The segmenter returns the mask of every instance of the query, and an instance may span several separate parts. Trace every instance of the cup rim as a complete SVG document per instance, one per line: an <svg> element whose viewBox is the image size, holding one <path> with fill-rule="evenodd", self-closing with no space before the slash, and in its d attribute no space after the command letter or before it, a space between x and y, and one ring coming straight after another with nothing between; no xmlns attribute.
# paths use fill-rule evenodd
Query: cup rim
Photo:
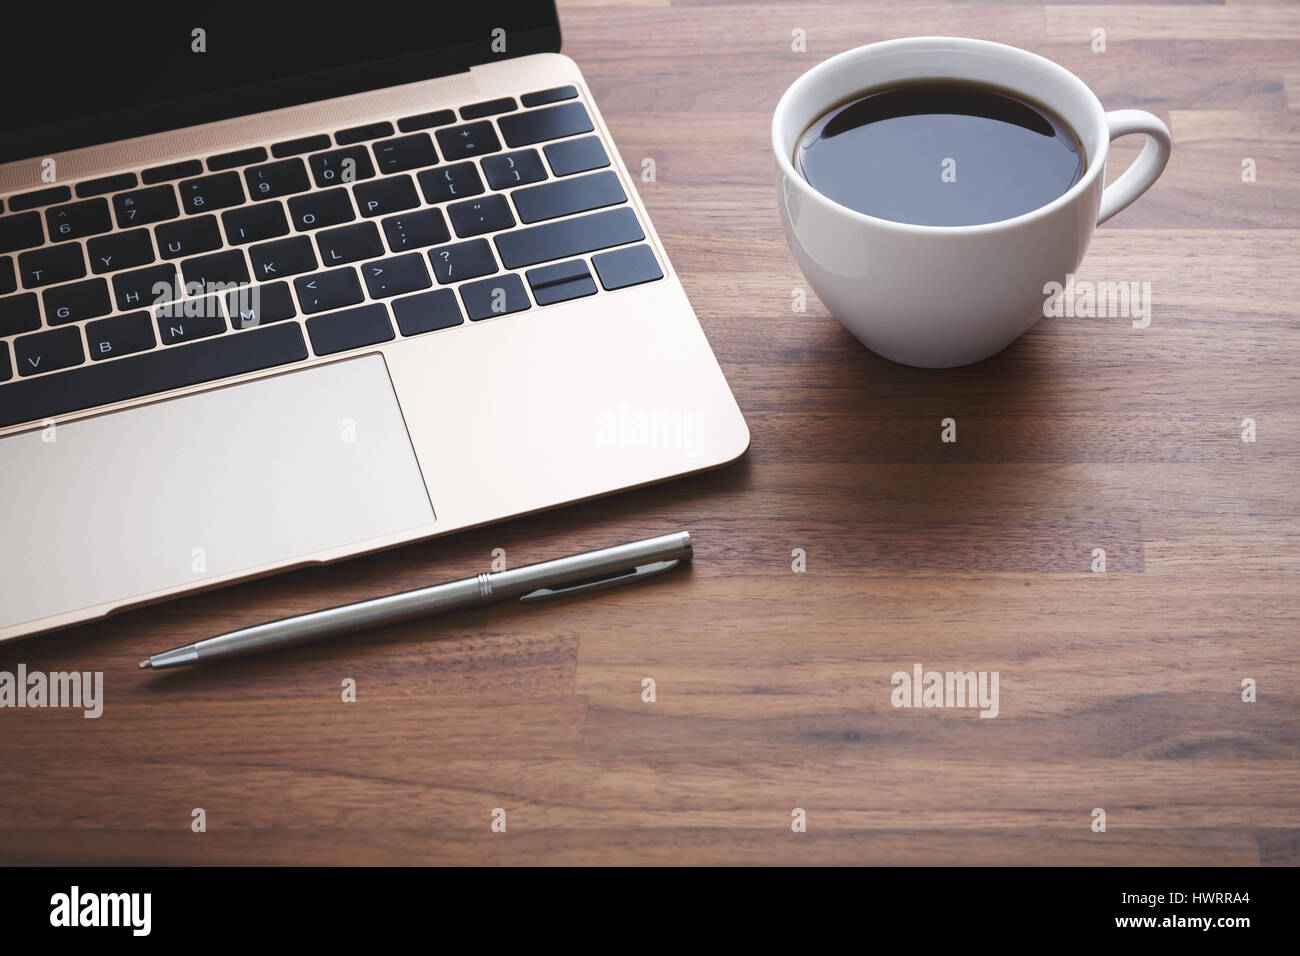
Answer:
<svg viewBox="0 0 1300 956"><path fill-rule="evenodd" d="M920 235L970 234L1015 228L1037 218L1044 217L1073 202L1102 174L1109 147L1105 110L1095 93L1071 71L1049 59L1020 48L992 41L950 36L922 36L891 39L855 47L821 61L796 78L781 96L774 111L771 129L771 143L778 169L804 197L829 210L864 224ZM790 156L785 154L780 141L780 127L794 95L816 75L845 60L863 56L865 51L886 52L934 43L947 44L955 48L982 49L986 52L1009 52L1017 58L1027 58L1060 75L1094 108L1101 131L1101 148L1091 157L1083 176L1063 194L1050 202L1012 218L968 225L942 226L905 223L866 214L833 200L816 190L795 170Z"/></svg>

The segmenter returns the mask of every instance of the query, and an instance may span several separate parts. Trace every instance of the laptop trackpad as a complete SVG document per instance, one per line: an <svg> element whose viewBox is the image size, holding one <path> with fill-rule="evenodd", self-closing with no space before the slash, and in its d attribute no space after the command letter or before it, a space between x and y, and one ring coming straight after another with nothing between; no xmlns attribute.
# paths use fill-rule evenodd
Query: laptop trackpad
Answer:
<svg viewBox="0 0 1300 956"><path fill-rule="evenodd" d="M125 604L148 594L295 559L307 560L323 551L433 524L434 515L382 355L373 354L0 439L0 628L109 602Z"/></svg>

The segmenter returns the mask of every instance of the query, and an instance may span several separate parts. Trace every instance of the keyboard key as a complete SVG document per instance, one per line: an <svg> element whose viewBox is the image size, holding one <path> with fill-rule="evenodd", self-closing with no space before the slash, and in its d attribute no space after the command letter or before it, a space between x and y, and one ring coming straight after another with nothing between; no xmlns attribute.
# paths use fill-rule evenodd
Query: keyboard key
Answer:
<svg viewBox="0 0 1300 956"><path fill-rule="evenodd" d="M439 244L447 241L451 237L441 211L437 209L426 209L382 220L383 226L391 251L396 252Z"/></svg>
<svg viewBox="0 0 1300 956"><path fill-rule="evenodd" d="M248 286L226 293L226 307L233 329L244 329L292 318L297 314L287 281L257 286Z"/></svg>
<svg viewBox="0 0 1300 956"><path fill-rule="evenodd" d="M610 161L598 137L592 136L547 145L543 148L554 175L561 177L608 166Z"/></svg>
<svg viewBox="0 0 1300 956"><path fill-rule="evenodd" d="M644 239L644 235L631 208L624 207L580 217L503 233L494 238L505 268L515 269L557 259L567 258L601 249Z"/></svg>
<svg viewBox="0 0 1300 956"><path fill-rule="evenodd" d="M361 307L310 318L306 324L313 348L318 356L335 353L395 339L387 307L379 302Z"/></svg>
<svg viewBox="0 0 1300 956"><path fill-rule="evenodd" d="M109 231L113 227L107 199L97 198L67 205L47 208L45 214L48 231L52 242L68 241Z"/></svg>
<svg viewBox="0 0 1300 956"><path fill-rule="evenodd" d="M435 133L441 152L447 160L452 161L499 151L501 146L490 121L480 121L473 123L439 130Z"/></svg>
<svg viewBox="0 0 1300 956"><path fill-rule="evenodd" d="M645 244L594 256L592 261L603 286L607 291L661 279L663 274L650 247Z"/></svg>
<svg viewBox="0 0 1300 956"><path fill-rule="evenodd" d="M137 176L129 171L79 183L74 187L77 198L86 198L133 189L137 184Z"/></svg>
<svg viewBox="0 0 1300 956"><path fill-rule="evenodd" d="M359 184L354 189L355 199L363 217L369 217L393 213L419 206L420 200L410 176L403 175L369 183Z"/></svg>
<svg viewBox="0 0 1300 956"><path fill-rule="evenodd" d="M267 157L266 150L262 147L250 147L210 157L207 161L208 170L214 172L231 169L264 161Z"/></svg>
<svg viewBox="0 0 1300 956"><path fill-rule="evenodd" d="M144 225L176 218L180 215L174 188L170 185L159 185L113 196L113 202L117 223L120 228Z"/></svg>
<svg viewBox="0 0 1300 956"><path fill-rule="evenodd" d="M13 260L8 257L0 258L0 295L7 294L17 289L17 279Z"/></svg>
<svg viewBox="0 0 1300 956"><path fill-rule="evenodd" d="M452 205L447 208L447 214L457 235L461 238L465 238L512 227L515 223L508 201L502 195L490 195L479 199L473 199Z"/></svg>
<svg viewBox="0 0 1300 956"><path fill-rule="evenodd" d="M212 214L200 217L156 225L155 232L159 251L163 259L170 259L198 254L221 248L222 240L216 217Z"/></svg>
<svg viewBox="0 0 1300 956"><path fill-rule="evenodd" d="M454 291L450 289L438 289L396 300L391 304L401 335L409 336L452 327L464 322Z"/></svg>
<svg viewBox="0 0 1300 956"><path fill-rule="evenodd" d="M372 178L375 174L368 150L363 146L354 146L348 148L319 153L308 158L315 184L322 188Z"/></svg>
<svg viewBox="0 0 1300 956"><path fill-rule="evenodd" d="M466 106L460 109L460 115L463 120L472 120L516 110L517 106L512 97L505 97Z"/></svg>
<svg viewBox="0 0 1300 956"><path fill-rule="evenodd" d="M380 172L387 174L431 166L437 163L438 157L432 141L428 134L424 132L382 141L372 144Z"/></svg>
<svg viewBox="0 0 1300 956"><path fill-rule="evenodd" d="M44 233L41 223L41 215L35 211L18 215L0 216L0 253L6 253L41 245L44 240Z"/></svg>
<svg viewBox="0 0 1300 956"><path fill-rule="evenodd" d="M575 102L538 110L534 110L503 117L498 122L503 136L510 147L518 147L593 131L593 127L582 103Z"/></svg>
<svg viewBox="0 0 1300 956"><path fill-rule="evenodd" d="M251 281L243 252L239 250L228 250L188 260L181 264L187 295L197 295L209 292L221 292L222 288L247 284Z"/></svg>
<svg viewBox="0 0 1300 956"><path fill-rule="evenodd" d="M85 327L90 357L94 362L151 349L156 343L153 326L148 313L141 311L90 322Z"/></svg>
<svg viewBox="0 0 1300 956"><path fill-rule="evenodd" d="M432 284L421 256L413 253L404 256L373 261L361 267L364 280L371 298L384 298L429 288Z"/></svg>
<svg viewBox="0 0 1300 956"><path fill-rule="evenodd" d="M105 315L113 311L107 281L101 277L86 281L47 289L42 294L47 323L53 326Z"/></svg>
<svg viewBox="0 0 1300 956"><path fill-rule="evenodd" d="M380 121L335 132L335 141L342 146L393 135L394 130L391 123L384 121Z"/></svg>
<svg viewBox="0 0 1300 956"><path fill-rule="evenodd" d="M25 293L0 299L0 336L9 336L38 329L42 325L37 295L33 293Z"/></svg>
<svg viewBox="0 0 1300 956"><path fill-rule="evenodd" d="M71 198L71 192L67 186L55 186L44 189L29 192L9 197L9 209L14 212L32 209L56 203L64 202Z"/></svg>
<svg viewBox="0 0 1300 956"><path fill-rule="evenodd" d="M536 150L529 149L516 152L487 157L482 160L482 166L491 187L498 190L540 181L546 179L546 171Z"/></svg>
<svg viewBox="0 0 1300 956"><path fill-rule="evenodd" d="M261 241L285 235L290 231L282 206L278 202L230 209L222 213L222 221L227 239L230 244L235 245Z"/></svg>
<svg viewBox="0 0 1300 956"><path fill-rule="evenodd" d="M446 125L455 121L455 114L449 109L445 109L416 115L399 120L397 126L401 132L411 132L433 128L439 126Z"/></svg>
<svg viewBox="0 0 1300 956"><path fill-rule="evenodd" d="M487 239L476 239L467 242L450 245L430 250L427 254L439 284L446 284L495 273L498 267Z"/></svg>
<svg viewBox="0 0 1300 956"><path fill-rule="evenodd" d="M303 313L314 313L356 304L365 299L354 269L342 268L300 277L293 281Z"/></svg>
<svg viewBox="0 0 1300 956"><path fill-rule="evenodd" d="M474 164L466 162L422 172L416 175L427 202L433 204L478 195L484 192L484 187Z"/></svg>
<svg viewBox="0 0 1300 956"><path fill-rule="evenodd" d="M574 260L527 271L526 276L538 305L546 305L594 294L598 291L584 260Z"/></svg>
<svg viewBox="0 0 1300 956"><path fill-rule="evenodd" d="M472 322L495 316L507 314L528 309L531 304L518 275L508 273L500 276L467 283L458 288L467 313Z"/></svg>
<svg viewBox="0 0 1300 956"><path fill-rule="evenodd" d="M328 134L317 134L275 144L271 148L272 157L283 158L300 155L321 150L327 149L333 144Z"/></svg>
<svg viewBox="0 0 1300 956"><path fill-rule="evenodd" d="M317 262L313 246L309 238L304 236L296 236L291 238L250 247L249 253L253 266L254 277L260 281L290 276L317 269Z"/></svg>
<svg viewBox="0 0 1300 956"><path fill-rule="evenodd" d="M13 341L19 376L26 376L75 366L83 363L85 359L82 347L80 330L74 327L67 327L20 337Z"/></svg>
<svg viewBox="0 0 1300 956"><path fill-rule="evenodd" d="M142 182L147 185L173 181L198 175L203 172L203 165L199 160L195 159L152 168L144 171L141 176Z"/></svg>
<svg viewBox="0 0 1300 956"><path fill-rule="evenodd" d="M616 175L608 171L580 177L555 181L515 191L510 195L522 223L531 223L627 202L626 197Z"/></svg>
<svg viewBox="0 0 1300 956"><path fill-rule="evenodd" d="M160 303L180 297L179 280L174 264L161 264L132 272L115 275L112 280L115 302L119 311L126 311Z"/></svg>
<svg viewBox="0 0 1300 956"><path fill-rule="evenodd" d="M148 229L142 228L90 239L86 244L92 273L101 274L146 265L155 260L153 243Z"/></svg>
<svg viewBox="0 0 1300 956"><path fill-rule="evenodd" d="M12 377L12 369L10 364L9 351L6 344L0 341L0 382L6 381Z"/></svg>
<svg viewBox="0 0 1300 956"><path fill-rule="evenodd" d="M571 85L561 86L561 87L525 94L520 98L525 109L574 98L578 95L575 87Z"/></svg>
<svg viewBox="0 0 1300 956"><path fill-rule="evenodd" d="M244 177L250 197L255 201L264 200L307 191L310 185L302 159L293 158L260 166L250 167L244 171Z"/></svg>
<svg viewBox="0 0 1300 956"><path fill-rule="evenodd" d="M18 267L24 288L31 288L59 283L84 277L86 273L85 261L79 245L62 245L47 247L22 253L18 257Z"/></svg>
<svg viewBox="0 0 1300 956"><path fill-rule="evenodd" d="M156 351L11 384L0 390L0 427L51 417L291 363L307 358L307 351L300 327L295 323L281 323L237 335L223 336L167 350Z"/></svg>
<svg viewBox="0 0 1300 956"><path fill-rule="evenodd" d="M356 218L347 189L340 187L293 198L288 203L295 229L301 231L329 226L351 221Z"/></svg>
<svg viewBox="0 0 1300 956"><path fill-rule="evenodd" d="M173 345L221 334L226 331L227 327L218 296L213 295L205 297L179 301L167 304L155 310L156 320L161 342L165 345Z"/></svg>
<svg viewBox="0 0 1300 956"><path fill-rule="evenodd" d="M385 251L375 224L370 221L322 231L316 234L322 266L327 267L345 264L371 258L382 255Z"/></svg>
<svg viewBox="0 0 1300 956"><path fill-rule="evenodd" d="M242 204L245 200L239 174L235 172L225 172L219 174L181 182L179 186L181 201L185 212L192 215Z"/></svg>

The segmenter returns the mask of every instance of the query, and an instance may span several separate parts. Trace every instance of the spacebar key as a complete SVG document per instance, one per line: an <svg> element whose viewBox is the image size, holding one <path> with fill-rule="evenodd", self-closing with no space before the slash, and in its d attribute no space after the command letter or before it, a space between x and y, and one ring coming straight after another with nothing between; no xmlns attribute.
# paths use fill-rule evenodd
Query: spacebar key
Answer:
<svg viewBox="0 0 1300 956"><path fill-rule="evenodd" d="M47 418L300 361L308 357L301 327L295 323L283 323L217 337L198 342L19 381L0 387L0 427Z"/></svg>
<svg viewBox="0 0 1300 956"><path fill-rule="evenodd" d="M644 235L633 211L627 207L615 210L502 233L494 238L504 266L508 269L515 269L546 261L574 256L613 246L641 240Z"/></svg>

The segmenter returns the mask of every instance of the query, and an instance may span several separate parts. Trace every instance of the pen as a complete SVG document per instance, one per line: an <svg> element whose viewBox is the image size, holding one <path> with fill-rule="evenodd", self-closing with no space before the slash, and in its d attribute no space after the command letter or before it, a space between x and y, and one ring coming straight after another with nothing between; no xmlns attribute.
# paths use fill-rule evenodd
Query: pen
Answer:
<svg viewBox="0 0 1300 956"><path fill-rule="evenodd" d="M222 634L156 654L139 663L139 669L162 669L279 649L419 617L517 597L529 601L595 591L662 573L693 557L690 533L683 531L498 572L486 572L468 578L274 621Z"/></svg>

